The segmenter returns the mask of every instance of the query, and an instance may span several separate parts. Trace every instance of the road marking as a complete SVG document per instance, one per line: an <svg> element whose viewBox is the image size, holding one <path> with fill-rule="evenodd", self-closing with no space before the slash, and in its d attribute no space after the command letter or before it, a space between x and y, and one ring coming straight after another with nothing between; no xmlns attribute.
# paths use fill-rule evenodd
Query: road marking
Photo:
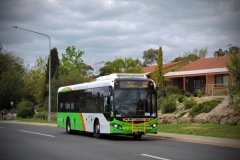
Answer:
<svg viewBox="0 0 240 160"><path fill-rule="evenodd" d="M160 157L150 155L146 154L140 154L143 156L149 157L162 160L171 160L169 159L168 159Z"/></svg>
<svg viewBox="0 0 240 160"><path fill-rule="evenodd" d="M19 131L28 133L40 135L45 136L51 137L55 137L56 136L44 134L35 132L27 131L23 130L19 130Z"/></svg>

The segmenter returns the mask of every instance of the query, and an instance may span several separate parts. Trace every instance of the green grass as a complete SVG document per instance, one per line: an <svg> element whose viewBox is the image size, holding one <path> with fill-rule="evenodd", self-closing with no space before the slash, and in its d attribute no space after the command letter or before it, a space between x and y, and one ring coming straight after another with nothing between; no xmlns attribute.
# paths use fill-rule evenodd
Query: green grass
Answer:
<svg viewBox="0 0 240 160"><path fill-rule="evenodd" d="M40 119L35 119L31 118L33 119L18 119L15 121L23 122L27 122L40 123L48 123L48 120ZM51 121L50 123L55 124L56 124L56 121L52 120Z"/></svg>
<svg viewBox="0 0 240 160"><path fill-rule="evenodd" d="M171 133L180 134L194 135L203 136L216 137L221 138L240 139L240 126L221 125L217 124L162 124L158 125L158 131L161 132Z"/></svg>

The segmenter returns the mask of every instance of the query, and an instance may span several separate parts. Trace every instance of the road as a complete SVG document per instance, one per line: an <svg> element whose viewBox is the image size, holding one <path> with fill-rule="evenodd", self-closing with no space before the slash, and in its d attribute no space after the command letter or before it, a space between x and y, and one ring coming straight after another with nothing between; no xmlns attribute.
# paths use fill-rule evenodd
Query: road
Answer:
<svg viewBox="0 0 240 160"><path fill-rule="evenodd" d="M217 146L200 144L161 139L143 136L141 140L137 141L132 139L132 137L122 136L105 136L104 139L97 139L92 137L92 134L81 133L77 133L70 135L66 134L64 129L55 127L27 125L20 124L0 123L0 159L3 160L54 160L74 160L78 159L85 160L130 160L154 160L158 159L163 160L232 160L240 158L240 149L238 148L223 147Z"/></svg>

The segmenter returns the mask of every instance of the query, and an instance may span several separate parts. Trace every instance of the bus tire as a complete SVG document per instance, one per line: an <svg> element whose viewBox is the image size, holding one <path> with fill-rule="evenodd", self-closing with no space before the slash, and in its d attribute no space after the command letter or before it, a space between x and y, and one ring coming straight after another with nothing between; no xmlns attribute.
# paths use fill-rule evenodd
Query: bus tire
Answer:
<svg viewBox="0 0 240 160"><path fill-rule="evenodd" d="M137 135L133 135L133 139L136 140L140 140L142 136L141 134L135 134Z"/></svg>
<svg viewBox="0 0 240 160"><path fill-rule="evenodd" d="M98 138L99 140L101 138L100 129L100 125L99 120L95 120L94 127L94 137Z"/></svg>
<svg viewBox="0 0 240 160"><path fill-rule="evenodd" d="M66 133L71 134L72 132L71 127L70 118L67 118L66 125Z"/></svg>

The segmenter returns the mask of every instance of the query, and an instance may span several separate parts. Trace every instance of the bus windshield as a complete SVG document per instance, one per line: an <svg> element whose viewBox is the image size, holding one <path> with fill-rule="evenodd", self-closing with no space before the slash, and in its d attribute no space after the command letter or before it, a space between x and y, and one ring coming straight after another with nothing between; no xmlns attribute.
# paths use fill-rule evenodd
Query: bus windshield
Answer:
<svg viewBox="0 0 240 160"><path fill-rule="evenodd" d="M114 92L115 113L115 116L120 118L129 117L156 117L157 111L157 103L156 94L155 90L151 89L146 89L143 88L139 89L116 89Z"/></svg>

